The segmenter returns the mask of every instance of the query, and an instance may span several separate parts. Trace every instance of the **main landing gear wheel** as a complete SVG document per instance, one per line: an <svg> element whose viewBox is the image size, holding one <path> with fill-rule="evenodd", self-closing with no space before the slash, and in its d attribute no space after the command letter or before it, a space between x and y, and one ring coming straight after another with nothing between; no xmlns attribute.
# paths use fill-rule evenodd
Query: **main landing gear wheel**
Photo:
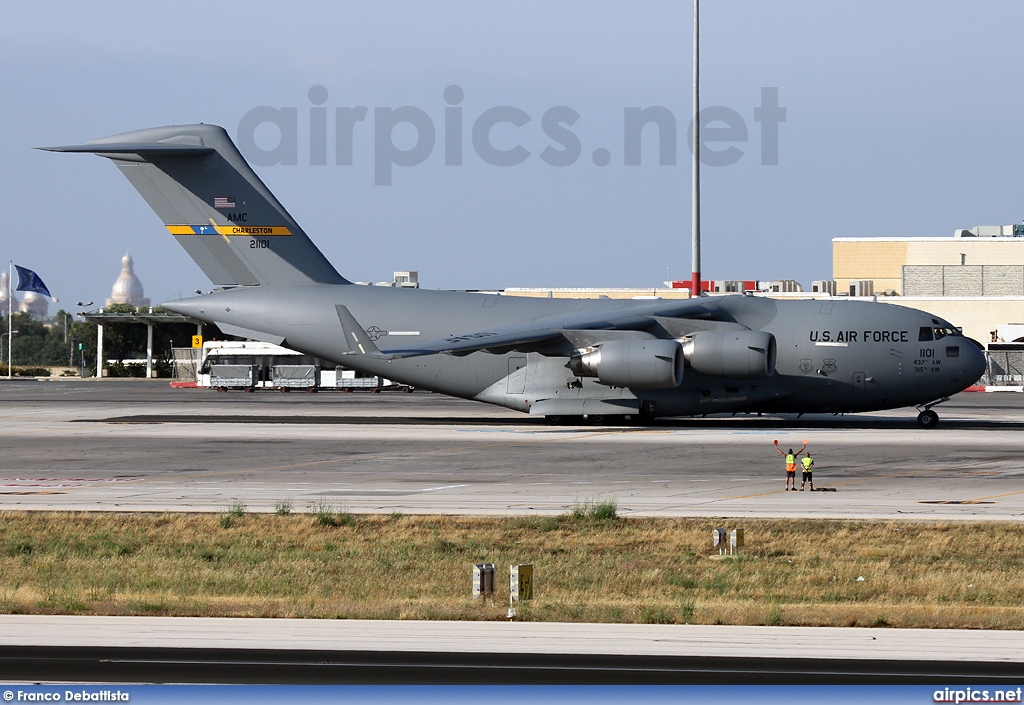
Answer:
<svg viewBox="0 0 1024 705"><path fill-rule="evenodd" d="M936 427L940 418L937 413L929 408L920 413L917 420L920 426L925 429L931 429Z"/></svg>

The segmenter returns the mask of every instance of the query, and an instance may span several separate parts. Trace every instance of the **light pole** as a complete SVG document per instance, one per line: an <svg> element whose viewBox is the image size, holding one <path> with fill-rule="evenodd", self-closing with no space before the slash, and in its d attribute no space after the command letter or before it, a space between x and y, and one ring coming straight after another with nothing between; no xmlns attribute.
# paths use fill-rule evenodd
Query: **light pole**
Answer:
<svg viewBox="0 0 1024 705"><path fill-rule="evenodd" d="M694 0L693 70L693 136L692 153L691 228L691 259L692 263L691 296L701 296L700 212L700 113L699 90L699 0Z"/></svg>
<svg viewBox="0 0 1024 705"><path fill-rule="evenodd" d="M69 358L69 366L73 365L74 347L74 343L78 341L73 337L73 342L72 347L70 351ZM82 307L93 305L93 301L84 302L82 301L77 301L76 304L77 306ZM83 359L82 364L82 368L84 371L84 349L82 353ZM65 343L67 340L66 331L65 333ZM84 376L81 372L79 376Z"/></svg>

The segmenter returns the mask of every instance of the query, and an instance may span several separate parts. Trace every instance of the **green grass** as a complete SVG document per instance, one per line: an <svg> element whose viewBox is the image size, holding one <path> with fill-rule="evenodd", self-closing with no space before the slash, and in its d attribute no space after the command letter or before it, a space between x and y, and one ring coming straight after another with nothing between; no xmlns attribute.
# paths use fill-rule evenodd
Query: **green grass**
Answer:
<svg viewBox="0 0 1024 705"><path fill-rule="evenodd" d="M508 566L521 563L534 564L535 599L516 608L522 621L551 621L795 625L1024 629L1024 526L1013 524L958 524L843 521L601 518L593 500L576 512L554 517L485 518L354 515L324 499L302 513L281 515L228 512L206 515L0 512L0 612L12 613L490 620L503 618L508 596ZM720 558L711 545L711 530L717 526L746 529L746 545L738 556ZM471 599L472 565L485 562L496 564L496 596L485 604Z"/></svg>
<svg viewBox="0 0 1024 705"><path fill-rule="evenodd" d="M307 508L307 513L313 515L317 523L321 526L329 527L352 526L355 524L355 519L352 513L348 511L346 507L340 507L322 498L314 502L310 502Z"/></svg>
<svg viewBox="0 0 1024 705"><path fill-rule="evenodd" d="M588 499L581 503L578 502L574 505L569 515L573 520L580 521L594 520L599 521L610 521L618 518L617 509L617 501L613 499L601 500Z"/></svg>

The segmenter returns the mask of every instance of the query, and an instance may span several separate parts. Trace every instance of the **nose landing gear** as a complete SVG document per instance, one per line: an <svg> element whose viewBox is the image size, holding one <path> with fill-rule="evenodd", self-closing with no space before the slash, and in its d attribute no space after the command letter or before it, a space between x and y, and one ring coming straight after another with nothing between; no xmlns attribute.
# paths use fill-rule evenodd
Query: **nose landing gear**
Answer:
<svg viewBox="0 0 1024 705"><path fill-rule="evenodd" d="M939 420L939 415L931 408L944 402L949 401L949 397L944 397L926 404L920 405L916 407L920 412L917 419L919 426L924 429L931 429L937 427Z"/></svg>
<svg viewBox="0 0 1024 705"><path fill-rule="evenodd" d="M921 412L918 416L918 423L922 428L927 429L933 428L938 425L939 417L935 411L928 409Z"/></svg>

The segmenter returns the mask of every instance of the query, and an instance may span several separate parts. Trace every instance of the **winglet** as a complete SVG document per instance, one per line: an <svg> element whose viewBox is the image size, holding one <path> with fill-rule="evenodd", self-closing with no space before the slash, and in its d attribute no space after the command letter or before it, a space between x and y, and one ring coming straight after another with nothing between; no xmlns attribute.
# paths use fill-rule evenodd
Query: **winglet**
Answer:
<svg viewBox="0 0 1024 705"><path fill-rule="evenodd" d="M343 305L336 305L335 308L347 342L349 346L348 354L359 354L372 356L383 357L380 351L356 320L347 307Z"/></svg>

